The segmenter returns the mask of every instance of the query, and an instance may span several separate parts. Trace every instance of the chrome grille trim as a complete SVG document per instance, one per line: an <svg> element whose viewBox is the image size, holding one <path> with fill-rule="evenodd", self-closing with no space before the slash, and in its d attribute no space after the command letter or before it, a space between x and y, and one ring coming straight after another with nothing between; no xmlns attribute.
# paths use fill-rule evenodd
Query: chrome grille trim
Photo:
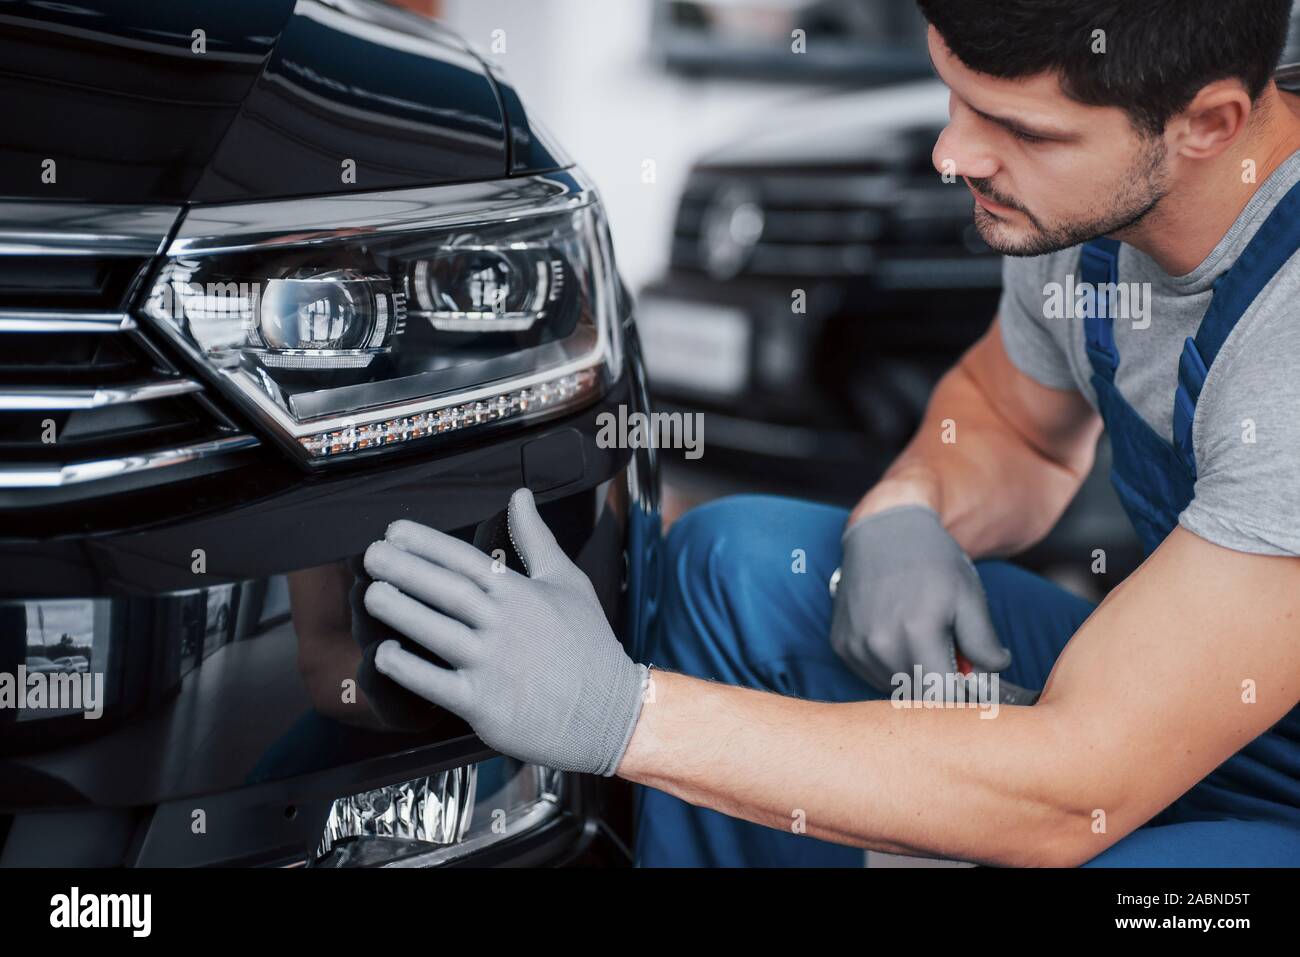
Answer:
<svg viewBox="0 0 1300 957"><path fill-rule="evenodd" d="M120 265L124 277L132 259L143 265L162 253L182 211L173 206L139 206L0 200L0 261L11 256L16 293L0 311L0 356L6 352L6 335L39 337L22 345L28 355L44 353L46 333L51 351L67 346L77 374L71 385L65 374L69 359L51 364L48 374L34 378L31 365L12 381L5 381L5 367L0 363L0 413L112 416L120 413L99 410L192 395L197 412L176 415L163 408L133 411L123 422L149 421L149 425L132 425L104 440L87 438L63 460L24 459L22 447L0 467L0 490L54 490L165 469L259 446L259 438L238 431L206 397L203 382L187 376L149 340L147 332L129 313L137 279L103 287L97 299L93 287L65 287L57 277L78 274L77 269L59 271L77 259ZM46 285L25 282L26 260L33 260L32 270L57 259L61 269L48 272ZM77 334L122 335L121 342L97 340L91 349L74 342ZM87 305L52 308L64 296L88 296ZM190 431L150 440L148 429L171 427ZM135 427L142 430L132 442Z"/></svg>
<svg viewBox="0 0 1300 957"><path fill-rule="evenodd" d="M112 333L132 331L138 328L136 321L126 313L82 312L47 310L14 310L0 309L0 333Z"/></svg>
<svg viewBox="0 0 1300 957"><path fill-rule="evenodd" d="M239 434L218 439L122 457L83 461L64 465L0 467L0 489L58 488L95 481L99 481L182 464L260 445L260 441L254 436Z"/></svg>
<svg viewBox="0 0 1300 957"><path fill-rule="evenodd" d="M0 411L59 411L93 409L116 405L149 401L202 391L202 383L186 378L152 380L114 386L86 387L35 386L0 387Z"/></svg>

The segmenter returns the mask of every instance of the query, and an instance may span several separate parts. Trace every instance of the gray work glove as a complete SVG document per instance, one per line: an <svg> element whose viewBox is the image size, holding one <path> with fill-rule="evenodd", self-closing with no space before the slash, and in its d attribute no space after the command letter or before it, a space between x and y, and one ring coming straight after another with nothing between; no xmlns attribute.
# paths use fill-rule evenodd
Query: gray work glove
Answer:
<svg viewBox="0 0 1300 957"><path fill-rule="evenodd" d="M918 663L926 673L958 673L956 651L960 651L978 672L998 672L1010 665L1011 653L1000 643L988 613L984 591L974 565L943 526L935 510L921 505L904 505L880 511L849 526L842 535L843 556L835 592L831 631L831 647L862 679L883 692L893 691L892 677L900 672L910 676ZM1005 693L998 695L1004 703L1020 703Z"/></svg>
<svg viewBox="0 0 1300 957"><path fill-rule="evenodd" d="M365 553L364 568L377 581L366 590L365 606L374 617L445 660L452 667L442 668L402 648L396 639L382 643L375 658L376 668L404 687L464 718L487 746L521 760L560 769L610 776L616 772L640 714L649 669L630 660L611 630L590 580L569 560L538 513L530 490L520 488L510 499L507 518L510 537L529 574L523 576L461 540L410 521L396 521Z"/></svg>

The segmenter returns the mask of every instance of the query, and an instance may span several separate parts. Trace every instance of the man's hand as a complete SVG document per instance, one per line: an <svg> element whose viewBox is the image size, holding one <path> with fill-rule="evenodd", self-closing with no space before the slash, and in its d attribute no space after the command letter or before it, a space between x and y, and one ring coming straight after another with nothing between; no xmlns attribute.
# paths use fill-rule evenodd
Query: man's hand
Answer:
<svg viewBox="0 0 1300 957"><path fill-rule="evenodd" d="M566 556L536 510L531 491L521 488L510 498L508 532L529 573L522 576L459 539L409 521L398 521L365 553L365 570L377 581L366 590L365 607L374 617L444 659L452 668L437 667L389 640L380 646L374 662L379 671L413 692L462 716L488 746L516 758L559 769L611 776L616 772L640 713L648 670L628 657L611 630L590 581Z"/></svg>
<svg viewBox="0 0 1300 957"><path fill-rule="evenodd" d="M893 674L908 673L918 664L928 673L946 674L958 672L955 650L959 650L978 671L1001 671L1010 664L1011 656L998 639L988 613L985 595L976 569L932 509L919 505L902 505L882 511L851 524L844 533L841 575L835 594L831 633L832 648L860 677L881 691L891 691Z"/></svg>

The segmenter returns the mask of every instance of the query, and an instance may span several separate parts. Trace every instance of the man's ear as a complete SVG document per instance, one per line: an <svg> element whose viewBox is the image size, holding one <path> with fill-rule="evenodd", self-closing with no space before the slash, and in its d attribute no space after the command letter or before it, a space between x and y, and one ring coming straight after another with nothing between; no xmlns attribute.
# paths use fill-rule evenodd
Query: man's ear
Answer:
<svg viewBox="0 0 1300 957"><path fill-rule="evenodd" d="M1171 139L1170 147L1172 153L1192 159L1208 159L1220 155L1239 139L1248 125L1254 105L1249 94L1238 79L1226 79L1210 83L1202 89L1187 108L1171 120L1165 135Z"/></svg>

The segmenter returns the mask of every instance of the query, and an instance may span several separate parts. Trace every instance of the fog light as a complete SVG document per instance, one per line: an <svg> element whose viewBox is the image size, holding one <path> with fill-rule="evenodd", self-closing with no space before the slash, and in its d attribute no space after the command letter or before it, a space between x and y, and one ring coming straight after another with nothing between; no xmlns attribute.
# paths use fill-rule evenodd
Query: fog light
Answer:
<svg viewBox="0 0 1300 957"><path fill-rule="evenodd" d="M313 866L338 868L376 866L415 867L436 866L536 828L560 814L561 772L503 757L334 800Z"/></svg>

